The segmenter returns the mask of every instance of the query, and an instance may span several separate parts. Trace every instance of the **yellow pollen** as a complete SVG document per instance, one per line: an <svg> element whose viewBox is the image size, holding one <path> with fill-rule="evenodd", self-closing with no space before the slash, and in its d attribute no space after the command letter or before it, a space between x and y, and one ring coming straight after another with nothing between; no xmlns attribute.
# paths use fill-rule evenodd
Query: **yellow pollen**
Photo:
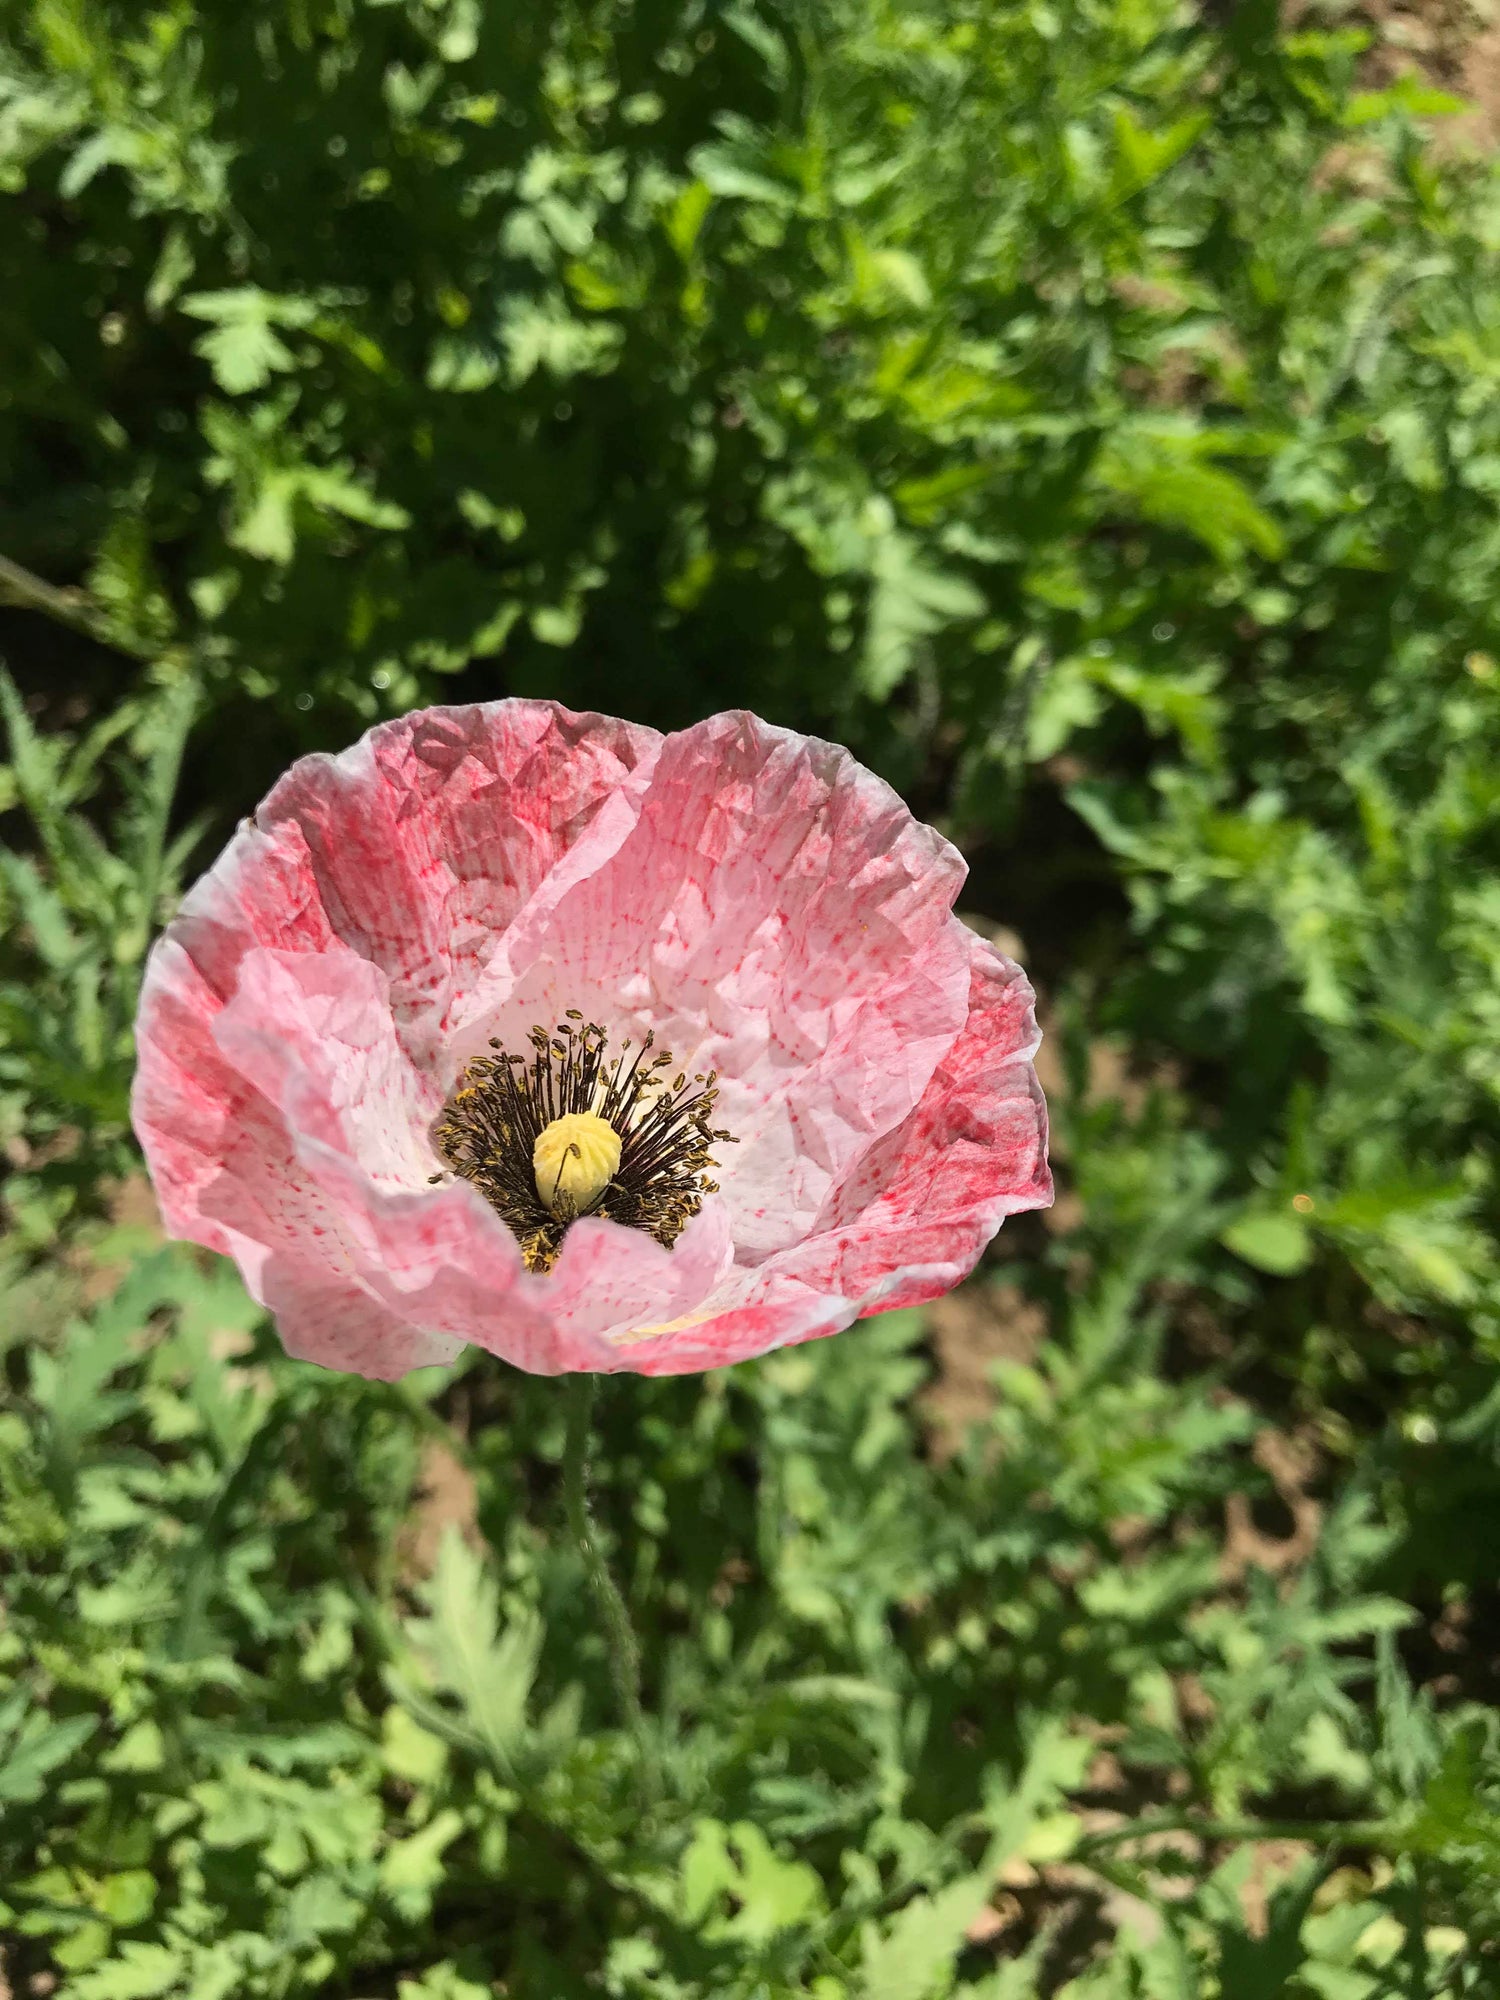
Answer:
<svg viewBox="0 0 1500 2000"><path fill-rule="evenodd" d="M571 1113L558 1118L544 1127L534 1143L532 1161L538 1196L554 1216L566 1209L574 1215L586 1211L618 1172L621 1158L621 1138L612 1125L594 1113Z"/></svg>

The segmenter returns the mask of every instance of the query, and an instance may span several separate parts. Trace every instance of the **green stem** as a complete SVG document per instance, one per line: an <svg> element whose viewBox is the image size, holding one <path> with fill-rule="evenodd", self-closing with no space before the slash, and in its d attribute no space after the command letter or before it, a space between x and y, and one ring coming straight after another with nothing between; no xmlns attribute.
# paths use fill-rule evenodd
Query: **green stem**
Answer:
<svg viewBox="0 0 1500 2000"><path fill-rule="evenodd" d="M1108 1847L1170 1831L1186 1831L1207 1842L1243 1842L1249 1840L1300 1840L1316 1846L1368 1847L1378 1849L1390 1844L1391 1824L1383 1821L1313 1821L1258 1819L1217 1820L1184 1812L1142 1817L1085 1836L1075 1851L1084 1857Z"/></svg>
<svg viewBox="0 0 1500 2000"><path fill-rule="evenodd" d="M582 1562L604 1626L616 1696L623 1721L644 1747L645 1721L642 1705L639 1648L625 1602L603 1556L589 1497L589 1446L598 1379L594 1374L580 1373L567 1378L565 1393L567 1429L563 1468L564 1501L569 1529Z"/></svg>
<svg viewBox="0 0 1500 2000"><path fill-rule="evenodd" d="M104 644L128 651L112 635L104 612L82 589L52 585L4 555L0 555L0 602L16 605L36 612Z"/></svg>

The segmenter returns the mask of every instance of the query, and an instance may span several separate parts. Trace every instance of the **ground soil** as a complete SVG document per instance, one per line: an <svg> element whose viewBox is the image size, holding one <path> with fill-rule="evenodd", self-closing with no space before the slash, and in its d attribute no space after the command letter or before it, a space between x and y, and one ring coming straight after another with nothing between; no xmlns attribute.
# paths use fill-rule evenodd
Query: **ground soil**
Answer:
<svg viewBox="0 0 1500 2000"><path fill-rule="evenodd" d="M1433 137L1442 150L1491 150L1500 145L1500 0L1292 0L1287 12L1302 21L1364 23L1372 29L1376 38L1363 63L1368 87L1379 87L1411 73L1435 87L1467 100L1471 109L1442 119Z"/></svg>

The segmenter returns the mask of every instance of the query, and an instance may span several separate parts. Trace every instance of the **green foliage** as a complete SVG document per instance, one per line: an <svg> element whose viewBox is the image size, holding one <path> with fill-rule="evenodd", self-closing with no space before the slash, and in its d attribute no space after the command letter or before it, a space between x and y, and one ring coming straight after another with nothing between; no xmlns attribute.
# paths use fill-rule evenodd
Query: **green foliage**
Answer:
<svg viewBox="0 0 1500 2000"><path fill-rule="evenodd" d="M561 1429L553 1386L462 1365L392 1388L321 1376L285 1361L224 1268L164 1250L138 1263L107 1302L27 1341L0 1443L10 1612L0 1646L2 1920L25 1955L45 1949L71 1996L389 1991L567 1990L588 1966L611 1993L901 1995L1282 1991L1286 1968L1303 1966L1309 1992L1384 1993L1379 1967L1424 1952L1466 1993L1494 1931L1483 1881L1500 1841L1500 1751L1489 1716L1415 1695L1385 1637L1376 1671L1358 1643L1411 1617L1373 1582L1390 1537L1363 1489L1346 1495L1294 1590L1224 1591L1212 1536L1216 1501L1250 1482L1245 1406L1156 1377L1142 1288L1160 1268L1152 1255L1106 1273L963 1451L942 1466L924 1458L911 1395L926 1373L919 1314L698 1382L637 1383L611 1393L598 1472L647 1648L662 1793L643 1796L641 1768L617 1727L574 1556L554 1533ZM1100 1915L1131 1897L1108 1970L1076 1936L1041 1933L1019 1958L980 1949L995 1885L1056 1874ZM491 1549L483 1555L450 1522L428 1577L411 1574L398 1531L433 1439L464 1456ZM1260 1800L1302 1821L1292 1861L1272 1860L1270 1928L1249 1926L1241 1894ZM1366 1859L1339 1872L1317 1854L1333 1838ZM1183 1727L1181 1688L1200 1688L1198 1721Z"/></svg>
<svg viewBox="0 0 1500 2000"><path fill-rule="evenodd" d="M1172 0L832 0L580 0L486 8L476 0L14 0L0 28L0 1141L8 1166L0 1257L0 1992L45 1973L64 2000L180 1994L474 2000L483 1993L999 2000L1420 2000L1494 1988L1500 1765L1492 1684L1500 1446L1500 779L1500 193L1495 166L1427 143L1454 101L1409 77L1375 90L1337 0L1279 30L1271 0L1201 10ZM613 1553L645 1637L651 1756L614 1727L601 1640L557 1528L557 1393L475 1362L390 1390L288 1365L234 1283L128 1223L130 1026L145 947L190 875L291 758L420 701L539 692L666 726L733 703L848 741L972 856L972 905L1017 928L1045 996L1062 1205L1006 1230L979 1296L1009 1332L997 1406L949 1453L925 1399L945 1323L903 1314L725 1376L610 1391L597 1469ZM461 1459L474 1519L414 1541L438 1450Z"/></svg>
<svg viewBox="0 0 1500 2000"><path fill-rule="evenodd" d="M169 835L169 821L197 690L189 676L174 679L164 690L129 696L79 739L37 734L10 675L0 665L0 717L9 740L9 801L27 813L36 841L32 852L0 845L0 934L23 945L0 946L0 1140L20 1147L23 1164L42 1154L42 1162L6 1191L12 1214L27 1232L42 1242L105 1173L121 1171L133 1047L131 1030L140 973L156 925L176 893L183 861L202 835L197 823ZM105 756L124 743L129 751L113 760L118 799L102 834L79 808L96 795ZM56 1151L65 1124L70 1139Z"/></svg>

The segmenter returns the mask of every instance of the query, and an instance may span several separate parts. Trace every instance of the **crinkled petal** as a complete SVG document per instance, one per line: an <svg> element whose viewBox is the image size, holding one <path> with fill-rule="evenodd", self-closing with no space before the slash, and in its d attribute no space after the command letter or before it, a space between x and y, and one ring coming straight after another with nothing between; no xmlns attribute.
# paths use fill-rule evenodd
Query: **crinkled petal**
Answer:
<svg viewBox="0 0 1500 2000"><path fill-rule="evenodd" d="M834 1197L817 1230L782 1262L785 1274L858 1300L860 1313L912 1305L940 1295L969 1273L1007 1215L1049 1206L1054 1192L1047 1157L1047 1110L1033 1061L1040 1042L1033 989L1021 968L989 944L965 932L970 966L970 1002L966 1025L910 1119L869 1152Z"/></svg>
<svg viewBox="0 0 1500 2000"><path fill-rule="evenodd" d="M793 1282L762 1283L755 1287L760 1296L752 1303L704 1307L664 1326L640 1328L619 1343L619 1367L644 1375L661 1376L704 1371L762 1355L773 1350L842 1331L858 1317L857 1308L844 1299L811 1292Z"/></svg>
<svg viewBox="0 0 1500 2000"><path fill-rule="evenodd" d="M711 1291L730 1264L732 1249L723 1204L710 1200L671 1253L646 1235L606 1221L586 1220L569 1233L553 1273L542 1279L525 1272L515 1238L474 1189L461 1181L431 1190L421 1140L436 1108L436 1092L412 1071L394 1034L385 972L349 954L302 955L261 949L246 953L236 994L211 1022L215 1046L259 1099L240 1102L241 1118L253 1113L253 1145L220 1141L226 1169L203 1203L203 1212L271 1253L257 1260L256 1283L267 1305L295 1320L297 1351L347 1354L346 1367L381 1373L394 1346L375 1329L398 1324L449 1347L470 1340L535 1373L615 1366L608 1336L622 1328L689 1310ZM349 1337L367 1306L372 1326L368 1342ZM320 1310L340 1329L336 1337L318 1331ZM324 1267L309 1266L303 1248L315 1249ZM279 1177L265 1175L267 1160L280 1163Z"/></svg>
<svg viewBox="0 0 1500 2000"><path fill-rule="evenodd" d="M670 1322L697 1309L726 1276L734 1259L727 1205L710 1195L670 1252L643 1232L602 1219L585 1219L574 1225L565 1237L555 1265L544 1282L547 1307L559 1327L575 1340L591 1340L596 1348L590 1366L619 1367L613 1343L646 1324Z"/></svg>
<svg viewBox="0 0 1500 2000"><path fill-rule="evenodd" d="M1015 962L964 931L970 967L970 1008L965 1026L910 1118L865 1154L831 1197L818 1226L806 1239L748 1272L735 1272L684 1326L630 1345L630 1366L648 1374L686 1372L744 1359L767 1350L841 1330L863 1315L918 1304L942 1294L968 1274L1007 1215L1047 1206L1052 1199L1045 1104L1032 1061L1039 1043L1032 988Z"/></svg>
<svg viewBox="0 0 1500 2000"><path fill-rule="evenodd" d="M142 997L134 1116L170 1230L233 1256L297 1355L376 1376L394 1376L475 1342L529 1371L699 1369L839 1329L861 1313L933 1295L968 1270L1003 1214L1046 1200L1045 1120L1029 1059L1035 1044L1029 989L1014 967L977 947L949 912L964 866L953 850L839 749L730 714L668 738L542 702L427 711L374 731L346 754L297 764L191 895L152 956ZM496 1032L510 1047L575 1006L619 1036L652 1030L689 1070L720 1073L719 1115L741 1143L720 1151L722 1185L671 1250L602 1218L576 1223L548 1275L525 1272L518 1243L476 1190L462 1181L433 1186L432 1123L464 1060Z"/></svg>
<svg viewBox="0 0 1500 2000"><path fill-rule="evenodd" d="M549 702L506 701L418 712L374 729L340 756L311 755L294 765L186 899L170 930L221 1002L234 990L243 953L258 945L308 952L344 947L389 975L395 1024L416 1059L431 1060L452 1025L452 1013L480 995L491 961L515 925L540 921L563 893L617 847L632 828L661 740L656 734L610 718L573 714Z"/></svg>
<svg viewBox="0 0 1500 2000"><path fill-rule="evenodd" d="M955 848L913 818L896 794L839 748L731 712L665 739L635 828L614 854L561 900L510 998L484 1027L508 1046L521 1046L526 1030L574 1005L616 1034L652 1031L689 1073L717 1072L719 1117L735 1139L718 1156L739 1262L754 1263L806 1235L832 1191L870 1145L909 1115L964 1023L968 991L966 936L949 915L965 867Z"/></svg>
<svg viewBox="0 0 1500 2000"><path fill-rule="evenodd" d="M497 1312L497 1295L523 1275L514 1238L471 1188L426 1189L435 1162L427 1133L458 1059L449 1052L454 1012L484 999L494 958L621 842L635 822L660 738L609 718L575 716L548 702L506 702L416 714L373 731L339 758L307 758L293 768L194 890L152 955L143 989L132 1112L169 1231L235 1257L254 1295L298 1329L298 1350L359 1370L365 1349L346 1334L382 1287L393 1291L419 1356L436 1331L444 1342L481 1337L525 1366L559 1365L552 1316L533 1302ZM451 1260L445 1331L394 1279L435 1240ZM387 1340L367 1372L402 1372ZM347 1330L330 1342L316 1334L318 1312ZM670 1309L681 1288L663 1285L661 1307Z"/></svg>
<svg viewBox="0 0 1500 2000"><path fill-rule="evenodd" d="M216 1047L240 1077L281 1109L290 1129L357 1158L378 1185L422 1189L433 1172L432 1148L425 1135L443 1102L437 1082L411 1064L395 1032L389 979L378 965L345 950L306 955L257 947L243 957L234 994L208 1025Z"/></svg>
<svg viewBox="0 0 1500 2000"><path fill-rule="evenodd" d="M636 1324L659 1322L693 1309L712 1292L729 1265L731 1249L722 1206L709 1201L670 1252L641 1232L599 1219L586 1219L570 1229L553 1270L544 1276L524 1272L515 1240L474 1189L459 1181L426 1199L374 1189L346 1159L319 1155L315 1143L304 1142L303 1152L324 1189L337 1189L339 1209L359 1236L354 1266L364 1286L385 1305L418 1326L469 1341L534 1374L615 1370L622 1366L614 1341Z"/></svg>
<svg viewBox="0 0 1500 2000"><path fill-rule="evenodd" d="M463 1341L445 1335L425 1333L388 1310L358 1288L331 1280L325 1271L296 1260L282 1260L273 1266L269 1294L261 1301L274 1316L284 1347L293 1357L376 1380L396 1380L420 1367L448 1364L461 1350Z"/></svg>
<svg viewBox="0 0 1500 2000"><path fill-rule="evenodd" d="M514 701L425 711L377 728L341 757L303 759L277 787L257 816L258 824L303 845L329 925L335 934L390 975L396 1023L424 1056L432 1057L460 1014L479 1000L493 959L521 918L535 919L619 845L631 829L661 738L611 718L573 715L552 703Z"/></svg>

